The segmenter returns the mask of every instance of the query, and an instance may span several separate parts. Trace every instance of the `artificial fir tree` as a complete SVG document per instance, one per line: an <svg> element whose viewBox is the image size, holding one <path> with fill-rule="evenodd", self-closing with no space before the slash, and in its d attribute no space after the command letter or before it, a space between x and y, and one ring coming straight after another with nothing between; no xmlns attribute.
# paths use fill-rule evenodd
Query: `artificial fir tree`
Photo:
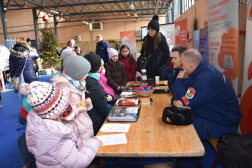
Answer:
<svg viewBox="0 0 252 168"><path fill-rule="evenodd" d="M40 48L39 50L41 54L41 58L43 59L43 63L45 64L49 64L51 68L52 67L60 67L61 63L61 58L56 52L56 48L59 48L58 40L56 36L55 35L54 29L50 27L48 27L48 23L46 20L44 28L40 30L42 35L41 38Z"/></svg>

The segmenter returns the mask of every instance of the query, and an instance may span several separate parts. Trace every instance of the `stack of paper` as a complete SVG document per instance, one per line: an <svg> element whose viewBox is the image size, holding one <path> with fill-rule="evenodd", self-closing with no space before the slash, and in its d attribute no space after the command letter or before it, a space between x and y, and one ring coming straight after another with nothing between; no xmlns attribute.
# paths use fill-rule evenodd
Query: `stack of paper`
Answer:
<svg viewBox="0 0 252 168"><path fill-rule="evenodd" d="M130 125L131 124L104 124L104 126L99 130L102 132L128 132Z"/></svg>
<svg viewBox="0 0 252 168"><path fill-rule="evenodd" d="M121 133L123 134L115 134L109 135L95 136L100 140L101 140L103 144L102 146L112 145L123 144L127 144L127 141L125 133Z"/></svg>

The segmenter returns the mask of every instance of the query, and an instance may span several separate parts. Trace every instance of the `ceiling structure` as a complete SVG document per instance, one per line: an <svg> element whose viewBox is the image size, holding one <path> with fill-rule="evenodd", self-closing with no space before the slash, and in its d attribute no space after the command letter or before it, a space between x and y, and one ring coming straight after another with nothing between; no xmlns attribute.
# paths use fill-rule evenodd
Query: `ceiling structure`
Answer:
<svg viewBox="0 0 252 168"><path fill-rule="evenodd" d="M162 17L167 17L168 13L167 10L173 10L170 5L172 0L137 0L133 1L125 0L72 0L3 0L4 10L14 10L31 9L35 9L39 11L38 16L41 11L47 13L49 17L55 16L59 16L56 18L63 18L66 20L62 22L71 22L82 21L87 23L94 21L110 20L121 19L127 19L137 21L142 18L147 18L151 19L154 14L158 15ZM62 21L58 22L61 23Z"/></svg>

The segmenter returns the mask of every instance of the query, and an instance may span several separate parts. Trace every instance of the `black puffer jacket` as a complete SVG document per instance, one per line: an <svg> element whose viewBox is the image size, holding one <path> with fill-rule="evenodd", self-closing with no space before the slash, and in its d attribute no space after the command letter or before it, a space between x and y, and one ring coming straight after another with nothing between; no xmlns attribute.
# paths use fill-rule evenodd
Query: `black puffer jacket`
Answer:
<svg viewBox="0 0 252 168"><path fill-rule="evenodd" d="M96 135L106 118L110 110L110 109L107 103L107 99L106 98L104 89L102 85L95 79L93 77L87 76L86 81L86 88L89 93L85 93L86 98L90 98L92 102L93 106L93 108L89 111L87 111L93 123L94 135Z"/></svg>
<svg viewBox="0 0 252 168"><path fill-rule="evenodd" d="M164 67L168 64L170 57L170 53L169 49L165 36L160 32L159 32L161 36L161 40L158 44L158 48L155 49L151 54L150 60L152 60L154 64L155 72L155 76L160 76L160 79L163 80L164 78ZM145 55L145 48L143 45L142 48L140 52L141 54L138 59L137 62L143 57L147 57L149 56ZM143 40L144 42L146 37L146 35Z"/></svg>
<svg viewBox="0 0 252 168"><path fill-rule="evenodd" d="M118 60L115 64L111 59L106 65L105 70L105 77L106 75L108 85L113 89L114 89L116 94L118 94L121 92L117 91L118 86L125 86L127 83L127 73L125 69L124 64Z"/></svg>

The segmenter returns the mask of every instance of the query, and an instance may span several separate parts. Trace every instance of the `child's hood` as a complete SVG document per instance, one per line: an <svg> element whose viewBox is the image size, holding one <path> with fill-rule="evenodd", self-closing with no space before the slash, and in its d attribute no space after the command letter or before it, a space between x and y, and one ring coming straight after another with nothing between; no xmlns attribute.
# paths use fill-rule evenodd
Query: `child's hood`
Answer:
<svg viewBox="0 0 252 168"><path fill-rule="evenodd" d="M62 74L58 74L54 76L49 80L51 80L53 85L60 84L67 85L65 86L73 87L72 83L67 80Z"/></svg>
<svg viewBox="0 0 252 168"><path fill-rule="evenodd" d="M49 119L43 119L32 109L30 113L28 114L27 119L27 123L26 136L27 146L30 152L34 154L36 156L40 156L46 153L52 149L58 146L60 142L63 139L74 139L74 127L72 123L68 124L63 124L62 122L56 121Z"/></svg>

